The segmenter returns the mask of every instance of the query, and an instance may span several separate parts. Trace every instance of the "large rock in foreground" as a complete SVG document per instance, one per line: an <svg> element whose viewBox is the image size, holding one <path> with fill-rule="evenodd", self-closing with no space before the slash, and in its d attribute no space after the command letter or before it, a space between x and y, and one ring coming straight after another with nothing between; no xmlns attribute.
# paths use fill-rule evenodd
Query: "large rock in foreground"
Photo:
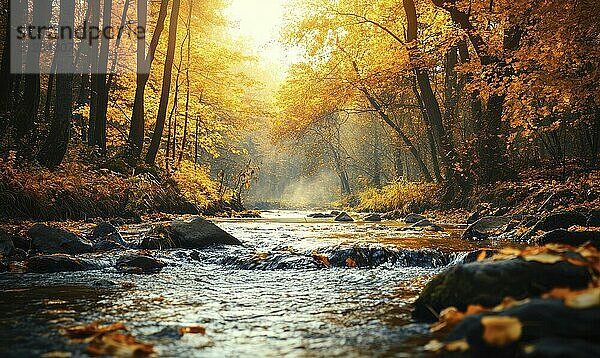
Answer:
<svg viewBox="0 0 600 358"><path fill-rule="evenodd" d="M577 309L566 307L560 299L535 299L530 302L512 307L500 312L488 312L469 316L460 322L444 340L448 342L466 340L470 349L462 353L456 352L455 356L474 357L513 357L517 356L546 357L600 357L600 331L596 328L600 320L600 307L592 307L584 309ZM497 317L515 317L522 325L522 332L518 340L499 347L490 345L483 338L485 329L481 322L482 317Z"/></svg>
<svg viewBox="0 0 600 358"><path fill-rule="evenodd" d="M72 232L63 229L42 224L35 224L28 230L27 234L32 240L31 247L39 252L50 254L60 253L73 254L79 254L92 252L92 244L80 236Z"/></svg>
<svg viewBox="0 0 600 358"><path fill-rule="evenodd" d="M476 262L452 267L439 275L427 284L416 301L413 315L415 319L427 321L436 321L436 316L442 309L453 306L464 312L469 304L478 304L488 307L492 307L498 304L507 296L515 298L534 297L550 290L555 287L566 287L574 289L581 289L586 287L591 278L589 271L586 267L572 265L566 262L560 262L553 264L546 264L517 258L503 261Z"/></svg>

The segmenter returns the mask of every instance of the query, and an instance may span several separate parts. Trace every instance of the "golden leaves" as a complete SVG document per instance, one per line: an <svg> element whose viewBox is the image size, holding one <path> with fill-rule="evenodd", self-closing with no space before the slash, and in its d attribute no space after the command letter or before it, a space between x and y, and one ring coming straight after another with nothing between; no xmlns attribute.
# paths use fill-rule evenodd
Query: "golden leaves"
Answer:
<svg viewBox="0 0 600 358"><path fill-rule="evenodd" d="M178 328L178 332L182 335L187 334L200 334L204 335L206 332L206 328L203 326L198 326L200 325L196 326L190 326L182 327Z"/></svg>
<svg viewBox="0 0 600 358"><path fill-rule="evenodd" d="M484 327L483 340L491 346L500 347L516 341L521 337L522 331L522 324L518 318L506 316L485 316L481 318L481 323Z"/></svg>
<svg viewBox="0 0 600 358"><path fill-rule="evenodd" d="M330 267L330 263L329 258L327 255L321 254L315 251L312 251L311 254L313 258L327 268Z"/></svg>
<svg viewBox="0 0 600 358"><path fill-rule="evenodd" d="M130 334L112 333L108 333L96 337L86 348L86 352L96 355L108 355L120 357L133 357L146 356L155 352L152 345L143 343L138 341Z"/></svg>
<svg viewBox="0 0 600 358"><path fill-rule="evenodd" d="M572 290L568 288L555 288L542 296L546 298L559 298L564 300L564 304L568 307L576 309L583 309L600 306L600 287L593 287L583 290Z"/></svg>
<svg viewBox="0 0 600 358"><path fill-rule="evenodd" d="M86 351L91 354L98 355L108 355L122 357L136 357L149 355L154 353L153 345L138 341L130 334L117 332L126 329L123 323L119 322L104 326L100 326L98 322L93 322L86 325L78 325L70 327L61 328L58 333L71 337L71 343L89 343L86 347Z"/></svg>

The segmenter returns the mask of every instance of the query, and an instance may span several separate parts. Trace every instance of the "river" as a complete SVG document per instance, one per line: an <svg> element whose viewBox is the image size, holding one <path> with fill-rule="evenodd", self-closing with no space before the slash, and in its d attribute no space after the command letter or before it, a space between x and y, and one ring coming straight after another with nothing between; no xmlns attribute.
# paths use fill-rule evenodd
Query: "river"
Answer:
<svg viewBox="0 0 600 358"><path fill-rule="evenodd" d="M260 219L215 219L216 223L244 243L243 247L212 248L205 250L176 250L159 252L154 255L169 264L160 273L151 275L122 274L112 267L113 257L91 255L95 260L105 264L101 270L51 274L0 273L0 357L38 356L51 351L70 351L76 356L83 354L83 345L68 344L68 339L58 333L60 327L100 320L107 323L122 321L136 338L154 345L160 356L209 357L265 356L412 356L422 354L422 344L429 339L427 325L410 322L411 303L428 280L447 266L461 261L467 252L490 243L470 243L460 239L461 228L446 224L444 232L402 231L403 225L396 222L368 223L335 223L330 219L307 219L305 211L269 211ZM187 334L182 337L175 333L178 326L201 325L206 327L206 334ZM148 224L128 226L123 232L125 239L139 239ZM329 267L325 268L314 257L328 257Z"/></svg>

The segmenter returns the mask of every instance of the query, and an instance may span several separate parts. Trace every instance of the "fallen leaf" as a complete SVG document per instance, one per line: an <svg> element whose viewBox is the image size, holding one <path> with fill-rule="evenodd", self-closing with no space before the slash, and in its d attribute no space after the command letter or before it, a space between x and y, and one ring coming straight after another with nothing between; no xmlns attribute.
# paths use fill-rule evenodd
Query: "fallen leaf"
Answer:
<svg viewBox="0 0 600 358"><path fill-rule="evenodd" d="M492 346L501 347L518 340L521 336L522 332L522 324L518 318L507 316L485 316L481 318L481 322L484 328L483 337L482 337L485 342Z"/></svg>
<svg viewBox="0 0 600 358"><path fill-rule="evenodd" d="M487 255L487 251L486 250L482 250L478 255L477 259L475 260L478 262L480 262L486 259Z"/></svg>
<svg viewBox="0 0 600 358"><path fill-rule="evenodd" d="M523 256L523 259L527 261L537 262L547 264L552 264L563 261L563 259L561 256L544 253L540 253L540 254L529 255Z"/></svg>
<svg viewBox="0 0 600 358"><path fill-rule="evenodd" d="M572 294L566 297L564 301L565 305L572 308L580 309L584 309L594 307L600 305L600 287L589 289Z"/></svg>
<svg viewBox="0 0 600 358"><path fill-rule="evenodd" d="M71 352L63 351L54 351L52 352L48 352L41 355L40 358L67 358L72 357L72 353Z"/></svg>
<svg viewBox="0 0 600 358"><path fill-rule="evenodd" d="M114 323L106 326L100 326L98 322L93 322L86 325L79 325L70 327L62 328L59 331L60 334L65 335L75 339L82 339L85 341L86 338L92 337L92 338L98 335L119 330L124 330L125 328L124 324L121 322Z"/></svg>
<svg viewBox="0 0 600 358"><path fill-rule="evenodd" d="M326 267L330 267L330 262L328 256L323 254L320 254L315 251L313 251L312 254L313 258L317 261L324 265Z"/></svg>
<svg viewBox="0 0 600 358"><path fill-rule="evenodd" d="M464 339L463 339L455 341L449 342L445 344L445 349L448 351L453 351L451 352L459 351L463 352L468 350L470 348L468 342Z"/></svg>
<svg viewBox="0 0 600 358"><path fill-rule="evenodd" d="M205 334L206 332L206 328L203 326L188 326L186 327L182 327L178 328L178 332L182 335L191 333L194 334Z"/></svg>
<svg viewBox="0 0 600 358"><path fill-rule="evenodd" d="M356 268L357 266L356 262L350 257L348 257L345 261L346 266L352 268Z"/></svg>
<svg viewBox="0 0 600 358"><path fill-rule="evenodd" d="M438 352L442 350L445 347L444 343L441 342L437 340L431 340L424 346L424 350L430 352Z"/></svg>
<svg viewBox="0 0 600 358"><path fill-rule="evenodd" d="M153 345L137 341L131 334L111 333L107 333L97 337L86 347L86 351L91 354L98 355L108 355L120 357L135 357L146 356L154 353Z"/></svg>

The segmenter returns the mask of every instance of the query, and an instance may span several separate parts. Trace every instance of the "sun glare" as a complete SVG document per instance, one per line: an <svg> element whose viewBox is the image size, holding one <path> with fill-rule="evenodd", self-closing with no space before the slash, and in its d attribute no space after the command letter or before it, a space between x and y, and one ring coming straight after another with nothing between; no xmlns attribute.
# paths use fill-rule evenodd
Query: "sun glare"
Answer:
<svg viewBox="0 0 600 358"><path fill-rule="evenodd" d="M272 75L278 79L283 79L290 64L298 60L298 53L280 42L280 36L283 26L286 6L291 0L232 0L230 5L226 8L225 13L231 23L230 31L232 35L244 41L252 55L257 56L262 64L271 71L276 71Z"/></svg>

